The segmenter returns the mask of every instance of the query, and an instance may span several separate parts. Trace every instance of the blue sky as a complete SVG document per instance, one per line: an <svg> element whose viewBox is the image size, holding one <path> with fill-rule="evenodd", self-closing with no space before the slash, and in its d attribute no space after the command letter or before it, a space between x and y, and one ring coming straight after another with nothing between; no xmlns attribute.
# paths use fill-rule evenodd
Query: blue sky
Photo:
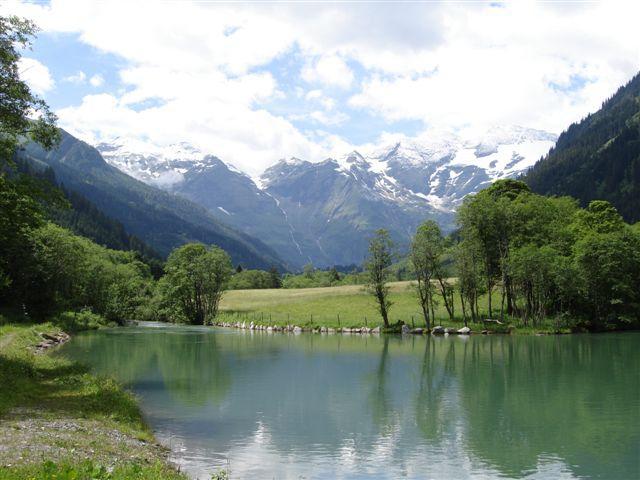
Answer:
<svg viewBox="0 0 640 480"><path fill-rule="evenodd" d="M190 142L254 175L286 155L315 160L408 137L427 141L432 131L478 132L495 125L515 124L557 132L593 110L640 69L640 48L635 21L640 13L634 2L589 4L512 2L463 4L415 3L338 3L234 4L199 2L100 2L68 0L38 3L4 2L0 10L32 18L43 29L31 50L24 53L23 76L58 114L60 125L88 142L132 139L156 146L182 141Z"/></svg>

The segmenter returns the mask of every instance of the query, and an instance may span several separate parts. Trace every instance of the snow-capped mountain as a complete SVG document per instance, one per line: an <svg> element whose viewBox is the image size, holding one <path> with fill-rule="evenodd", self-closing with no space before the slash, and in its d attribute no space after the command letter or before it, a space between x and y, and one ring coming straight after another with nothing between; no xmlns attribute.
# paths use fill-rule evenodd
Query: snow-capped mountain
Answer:
<svg viewBox="0 0 640 480"><path fill-rule="evenodd" d="M474 138L448 134L436 134L416 139L405 139L364 152L353 151L342 156L314 162L293 157L281 160L270 167L255 181L214 156L205 154L187 144L179 144L160 149L143 144L122 140L96 146L110 164L141 180L174 191L204 206L223 221L263 240L295 267L310 261L319 266L360 263L365 255L369 233L378 228L387 228L401 245L406 244L418 224L427 218L436 219L446 231L453 228L455 210L466 195L477 192L497 179L516 176L528 169L554 145L556 136L547 132L519 127L496 127Z"/></svg>
<svg viewBox="0 0 640 480"><path fill-rule="evenodd" d="M117 138L113 141L108 143L101 143L96 146L106 161L120 170L146 183L162 187L167 187L183 181L185 173L195 168L204 167L207 163L206 155L202 151L187 143L183 142L176 144L172 144L162 148L132 139Z"/></svg>

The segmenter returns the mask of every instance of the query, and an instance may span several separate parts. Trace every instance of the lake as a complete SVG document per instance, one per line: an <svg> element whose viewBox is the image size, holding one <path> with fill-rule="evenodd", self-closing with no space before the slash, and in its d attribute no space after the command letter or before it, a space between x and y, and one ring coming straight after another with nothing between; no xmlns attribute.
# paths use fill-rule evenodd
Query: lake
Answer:
<svg viewBox="0 0 640 480"><path fill-rule="evenodd" d="M90 365L94 372L114 376L138 395L144 415L160 441L171 448L171 459L195 478L207 478L219 468L228 468L233 479L293 479L554 478L588 478L625 479L640 478L640 333L546 336L405 337L267 333L212 328L151 324L78 334L60 352Z"/></svg>

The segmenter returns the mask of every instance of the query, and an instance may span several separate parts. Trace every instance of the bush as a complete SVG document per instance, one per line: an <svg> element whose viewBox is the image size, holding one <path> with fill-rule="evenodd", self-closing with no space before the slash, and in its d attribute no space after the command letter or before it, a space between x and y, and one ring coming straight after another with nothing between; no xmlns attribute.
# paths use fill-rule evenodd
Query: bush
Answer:
<svg viewBox="0 0 640 480"><path fill-rule="evenodd" d="M69 332L74 332L86 330L94 330L106 326L115 326L115 323L108 322L105 318L98 314L94 313L90 309L85 309L78 312L65 311L59 314L54 317L52 322L63 330Z"/></svg>

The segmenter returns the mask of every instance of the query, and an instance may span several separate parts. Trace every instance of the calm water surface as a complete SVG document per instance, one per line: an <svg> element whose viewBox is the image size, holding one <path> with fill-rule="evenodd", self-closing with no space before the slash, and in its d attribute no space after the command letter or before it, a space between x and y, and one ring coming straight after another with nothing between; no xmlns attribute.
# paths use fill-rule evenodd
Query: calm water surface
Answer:
<svg viewBox="0 0 640 480"><path fill-rule="evenodd" d="M234 479L320 479L339 478L412 479L435 478L572 478L640 479L640 333L546 337L483 336L439 338L267 334L207 328L147 325L78 335L63 348L63 353L91 365L95 372L116 376L140 397L143 413L160 440L172 449L172 459L195 478L207 478L220 467L229 468Z"/></svg>

